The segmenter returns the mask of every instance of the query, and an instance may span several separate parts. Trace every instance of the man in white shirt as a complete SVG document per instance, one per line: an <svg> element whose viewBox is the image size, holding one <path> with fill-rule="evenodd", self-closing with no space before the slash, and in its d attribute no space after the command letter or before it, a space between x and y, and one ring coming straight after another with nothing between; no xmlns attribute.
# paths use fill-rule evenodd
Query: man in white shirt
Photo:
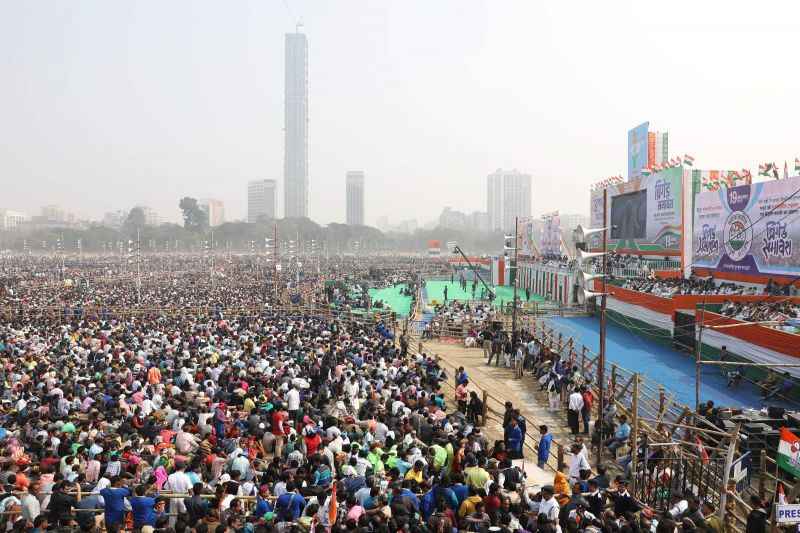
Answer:
<svg viewBox="0 0 800 533"><path fill-rule="evenodd" d="M581 411L584 405L584 401L582 395L577 388L569 395L568 406L568 424L573 435L577 435L579 432L579 423Z"/></svg>
<svg viewBox="0 0 800 533"><path fill-rule="evenodd" d="M585 455L581 444L573 444L571 447L572 456L570 461L569 470L569 478L570 484L580 481L580 472L583 470L592 470Z"/></svg>
<svg viewBox="0 0 800 533"><path fill-rule="evenodd" d="M183 494L189 494L192 490L192 484L190 479L185 472L185 465L182 463L176 463L175 467L176 471L169 475L165 486L166 490L176 493ZM177 514L187 513L183 498L174 498L170 500L170 527L174 527Z"/></svg>
<svg viewBox="0 0 800 533"><path fill-rule="evenodd" d="M554 488L550 485L545 485L541 491L541 501L539 505L538 515L540 518L543 514L550 523L555 526L557 533L561 532L558 518L559 518L560 507L554 496Z"/></svg>
<svg viewBox="0 0 800 533"><path fill-rule="evenodd" d="M287 404L287 408L290 419L296 423L298 422L298 414L300 407L300 394L296 386L293 385L286 395Z"/></svg>

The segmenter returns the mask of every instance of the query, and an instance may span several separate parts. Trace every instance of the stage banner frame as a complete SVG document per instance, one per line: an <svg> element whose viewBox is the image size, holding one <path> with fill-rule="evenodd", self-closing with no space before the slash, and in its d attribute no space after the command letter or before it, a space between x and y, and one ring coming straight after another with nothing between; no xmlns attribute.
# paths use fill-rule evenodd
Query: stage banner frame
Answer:
<svg viewBox="0 0 800 533"><path fill-rule="evenodd" d="M607 221L603 221L603 189L591 191L590 212L591 227L598 228L608 224L613 218L612 208L614 199L619 196L646 190L647 204L645 236L641 238L627 238L621 239L609 238L609 249L621 253L637 255L678 256L682 255L684 200L683 196L684 182L684 173L682 167L672 167L641 178L608 187L607 204ZM591 250L598 250L601 246L601 234L595 234L589 240L588 245Z"/></svg>

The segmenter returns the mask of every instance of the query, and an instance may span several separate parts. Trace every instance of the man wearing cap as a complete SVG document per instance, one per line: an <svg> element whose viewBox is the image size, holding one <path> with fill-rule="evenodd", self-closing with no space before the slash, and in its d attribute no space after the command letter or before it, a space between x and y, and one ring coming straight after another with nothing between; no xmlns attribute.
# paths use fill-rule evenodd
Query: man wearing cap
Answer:
<svg viewBox="0 0 800 533"><path fill-rule="evenodd" d="M628 480L619 478L617 480L617 489L614 491L608 491L607 493L613 501L613 510L616 516L622 516L623 514L628 512L633 513L637 512L640 508L628 491Z"/></svg>

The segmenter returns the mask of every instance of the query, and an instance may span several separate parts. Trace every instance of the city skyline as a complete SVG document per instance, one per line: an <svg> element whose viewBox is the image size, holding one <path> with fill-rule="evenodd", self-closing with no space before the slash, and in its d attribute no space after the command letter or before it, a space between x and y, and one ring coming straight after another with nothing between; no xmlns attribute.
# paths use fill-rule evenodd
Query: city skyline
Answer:
<svg viewBox="0 0 800 533"><path fill-rule="evenodd" d="M485 209L484 178L494 167L517 168L534 176L533 216L554 208L586 213L590 185L603 177L625 173L626 130L646 119L670 131L670 152L693 154L701 168L750 168L755 176L759 162L792 160L797 156L792 125L793 96L800 85L779 52L793 47L791 24L800 8L786 1L758 7L731 1L724 11L679 1L672 9L623 1L612 6L583 5L586 16L577 21L568 6L442 2L426 8L427 18L419 20L419 1L397 6L356 2L332 10L304 1L291 1L292 15L284 6L249 2L223 10L208 2L176 2L158 7L136 2L123 6L88 0L67 4L6 3L0 9L0 41L10 53L0 59L0 71L8 82L0 88L0 111L3 115L0 173L11 186L2 207L34 215L42 204L59 203L82 218L100 219L104 213L142 204L151 206L167 221L180 222L177 200L184 196L220 198L230 219L245 219L247 207L242 188L262 175L283 178L285 33L293 31L300 17L309 40L309 112L314 124L308 139L311 219L323 224L339 220L345 208L340 179L353 160L370 172L368 225L384 214L399 221L411 217L381 209L384 197L412 208L419 221L434 220L446 205L467 213ZM643 82L638 67L656 62L690 83ZM577 23L581 38L565 43L558 37ZM778 72L777 77L737 74L737 84L726 83L732 73ZM459 25L449 25L443 40L441 27L458 12ZM559 83L539 83L545 70ZM691 19L680 16L680 8L691 9ZM193 24L180 24L189 12ZM594 17L604 21L603 25L588 24Z"/></svg>

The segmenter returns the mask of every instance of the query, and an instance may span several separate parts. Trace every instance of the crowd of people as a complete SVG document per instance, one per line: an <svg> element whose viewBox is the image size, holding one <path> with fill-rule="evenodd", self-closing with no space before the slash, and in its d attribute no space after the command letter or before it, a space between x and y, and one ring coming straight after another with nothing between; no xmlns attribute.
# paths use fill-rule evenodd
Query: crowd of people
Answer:
<svg viewBox="0 0 800 533"><path fill-rule="evenodd" d="M577 265L577 260L571 258L565 255L553 254L543 254L536 259L543 265L563 269L573 270Z"/></svg>
<svg viewBox="0 0 800 533"><path fill-rule="evenodd" d="M456 300L449 300L435 306L434 315L427 330L426 337L449 336L463 338L468 347L475 346L478 340L478 333L493 320L497 312L490 303L464 302Z"/></svg>
<svg viewBox="0 0 800 533"><path fill-rule="evenodd" d="M794 333L798 330L796 321L800 318L800 304L785 300L781 301L767 300L754 302L737 302L727 301L723 303L720 312L724 315L741 321L754 322L762 322L766 321L781 322L784 324L780 328L786 331Z"/></svg>
<svg viewBox="0 0 800 533"><path fill-rule="evenodd" d="M670 298L677 295L753 295L758 293L756 288L728 282L715 283L713 278L700 278L693 275L688 278L657 278L653 277L643 278L626 278L621 281L621 287L640 292L649 293L664 298Z"/></svg>
<svg viewBox="0 0 800 533"><path fill-rule="evenodd" d="M602 466L593 470L581 433L588 434L593 398L584 376L524 331L517 340L489 323L491 307L448 305L449 318L483 321L473 337L491 363L523 367L537 376L542 386L559 392L554 408L566 408L574 437L567 465L557 465L552 484L530 487L518 462L530 436L527 421L511 403L506 406L502 438L492 441L480 425L485 411L463 368L456 372L454 402L445 391L446 372L432 356L412 350L406 332L397 338L368 316L292 311L280 296L300 283L295 276L246 276L253 264L234 258L209 277L204 257L154 258L148 271L154 274L141 287L83 259L81 264L37 263L36 276L8 261L0 265L0 361L0 464L0 526L9 531L65 531L347 533L452 533L459 531L514 533L653 531L720 531L712 519L714 508L676 505L679 512L654 513L633 500L625 475L611 480ZM305 297L321 305L328 301L324 281L365 274L368 265L343 266L344 258L302 278ZM536 462L542 467L551 462L552 435L546 426L538 426ZM605 444L610 451L623 445L625 420L604 409L604 421L618 424ZM569 392L566 404L560 405L561 389ZM49 306L69 312L41 312ZM268 278L280 286L265 289Z"/></svg>

